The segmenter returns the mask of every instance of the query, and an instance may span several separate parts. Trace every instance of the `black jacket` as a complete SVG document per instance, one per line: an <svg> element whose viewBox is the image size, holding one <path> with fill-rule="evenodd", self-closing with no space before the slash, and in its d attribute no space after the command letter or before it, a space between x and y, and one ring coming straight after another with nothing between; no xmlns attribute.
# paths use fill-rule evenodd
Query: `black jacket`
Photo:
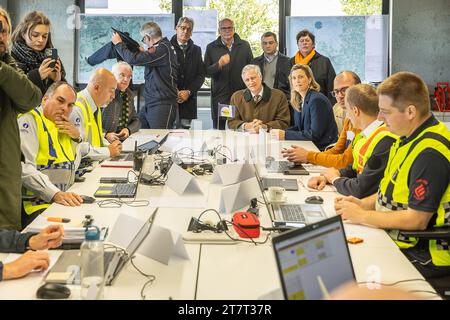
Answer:
<svg viewBox="0 0 450 320"><path fill-rule="evenodd" d="M176 51L179 65L179 69L177 85L179 90L189 90L191 94L187 101L179 105L179 114L181 119L197 119L197 93L203 84L205 79L206 72L202 58L201 48L193 43L191 39L188 42L184 53L178 44L176 34L170 40Z"/></svg>
<svg viewBox="0 0 450 320"><path fill-rule="evenodd" d="M133 53L121 42L115 45L115 49L123 59L131 65L141 66L145 66L145 89L144 93L145 101L145 107L164 104L168 104L177 105L177 83L178 67L177 56L174 48L168 39L164 37L155 46L156 50L154 53L144 52Z"/></svg>
<svg viewBox="0 0 450 320"><path fill-rule="evenodd" d="M102 112L102 124L104 133L115 132L119 129L119 124L122 113L123 100L121 95L120 90L116 89L115 97L107 106ZM132 134L140 130L140 121L135 109L134 100L134 96L131 90L128 88L124 91L127 93L128 97L129 104L128 108L129 112L129 118L128 123L126 127L130 132Z"/></svg>
<svg viewBox="0 0 450 320"><path fill-rule="evenodd" d="M308 65L311 69L314 75L315 80L320 86L320 92L327 96L333 106L336 102L336 99L329 93L333 90L334 84L334 79L336 75L335 71L333 67L329 58L320 54L316 50L316 53L310 61ZM291 65L295 65L295 57L291 57Z"/></svg>
<svg viewBox="0 0 450 320"><path fill-rule="evenodd" d="M222 42L220 36L214 41L208 44L205 53L205 59L206 75L211 78L211 88L212 104L213 112L217 107L217 102L228 104L233 93L239 90L246 88L241 76L241 72L244 66L250 63L253 58L253 55L248 41L242 40L235 32L234 37L234 41L231 52L228 49ZM221 56L228 54L230 54L230 63L221 68L220 70L218 62Z"/></svg>
<svg viewBox="0 0 450 320"><path fill-rule="evenodd" d="M290 97L290 93L289 74L291 69L291 65L290 58L283 54L279 52L276 65L276 70L274 84L273 88L281 90L286 96L289 102ZM251 63L259 66L264 78L264 64L265 58L263 53L262 55L255 58L251 61Z"/></svg>

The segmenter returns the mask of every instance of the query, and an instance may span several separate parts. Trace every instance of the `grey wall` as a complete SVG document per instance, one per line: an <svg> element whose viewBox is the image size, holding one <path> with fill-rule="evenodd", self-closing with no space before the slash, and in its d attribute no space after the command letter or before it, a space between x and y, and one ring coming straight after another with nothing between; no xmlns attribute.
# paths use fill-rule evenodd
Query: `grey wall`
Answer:
<svg viewBox="0 0 450 320"><path fill-rule="evenodd" d="M392 28L391 41L391 73L404 70L414 72L420 75L431 88L434 88L436 82L443 81L450 81L450 0L391 0L391 24Z"/></svg>
<svg viewBox="0 0 450 320"><path fill-rule="evenodd" d="M59 55L64 65L67 75L66 80L71 83L73 82L74 57L75 48L74 43L74 36L75 30L72 28L68 28L73 20L69 12L67 13L68 7L74 4L75 0L8 0L7 10L11 16L13 27L14 28L23 16L24 17L29 11L38 10L44 12L49 18L52 24L52 40L54 45L58 50Z"/></svg>

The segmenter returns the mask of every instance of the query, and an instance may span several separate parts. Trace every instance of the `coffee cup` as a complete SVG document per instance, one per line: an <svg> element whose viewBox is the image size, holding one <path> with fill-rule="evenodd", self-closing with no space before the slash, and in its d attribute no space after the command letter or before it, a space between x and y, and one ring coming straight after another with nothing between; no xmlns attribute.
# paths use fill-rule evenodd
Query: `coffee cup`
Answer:
<svg viewBox="0 0 450 320"><path fill-rule="evenodd" d="M285 189L281 187L275 186L273 186L268 188L269 200L272 202L281 202L285 201Z"/></svg>

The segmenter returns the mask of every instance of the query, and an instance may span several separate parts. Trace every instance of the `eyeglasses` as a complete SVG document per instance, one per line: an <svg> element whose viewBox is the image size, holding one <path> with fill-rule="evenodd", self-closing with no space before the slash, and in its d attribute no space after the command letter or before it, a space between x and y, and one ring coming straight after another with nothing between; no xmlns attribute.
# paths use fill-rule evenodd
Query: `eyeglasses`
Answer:
<svg viewBox="0 0 450 320"><path fill-rule="evenodd" d="M333 97L337 97L340 92L341 95L345 95L346 90L349 88L348 85L347 87L343 87L339 89L334 89L336 90L330 91L330 92Z"/></svg>
<svg viewBox="0 0 450 320"><path fill-rule="evenodd" d="M192 32L192 28L188 27L181 26L177 28L181 29L183 32L188 32L188 33Z"/></svg>

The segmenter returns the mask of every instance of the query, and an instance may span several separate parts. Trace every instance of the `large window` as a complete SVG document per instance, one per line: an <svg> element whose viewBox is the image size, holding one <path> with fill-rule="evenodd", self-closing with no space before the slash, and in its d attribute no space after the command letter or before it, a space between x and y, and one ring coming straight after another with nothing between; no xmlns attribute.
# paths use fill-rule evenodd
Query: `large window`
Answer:
<svg viewBox="0 0 450 320"><path fill-rule="evenodd" d="M85 5L85 14L106 14L110 15L115 14L151 14L170 13L172 12L171 7L163 6L164 0L86 0Z"/></svg>
<svg viewBox="0 0 450 320"><path fill-rule="evenodd" d="M291 16L287 18L286 29L286 36L287 52L289 56L294 56L298 50L296 35L301 29L307 29L315 35L315 50L321 54L329 57L337 73L347 69L356 72L364 82L381 82L388 74L388 34L389 24L387 15L382 15L382 0L367 0L363 1L349 0L291 0Z"/></svg>

